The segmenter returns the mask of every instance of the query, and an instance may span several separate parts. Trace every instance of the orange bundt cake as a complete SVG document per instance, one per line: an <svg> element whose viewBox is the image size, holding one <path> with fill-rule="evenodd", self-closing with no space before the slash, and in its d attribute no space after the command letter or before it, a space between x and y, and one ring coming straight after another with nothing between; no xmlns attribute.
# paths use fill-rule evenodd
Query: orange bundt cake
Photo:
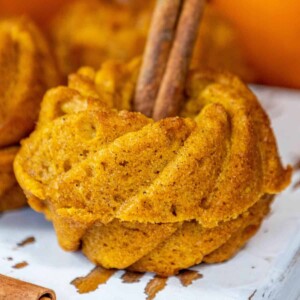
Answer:
<svg viewBox="0 0 300 300"><path fill-rule="evenodd" d="M14 176L12 163L18 147L10 147L18 144L19 141L26 136L33 130L38 114L42 98L45 91L49 88L55 86L58 82L58 76L57 69L46 42L36 27L26 18L18 19L2 19L0 22L0 71L1 75L0 94L0 205L0 211L12 208L16 208L25 204L25 198L17 184Z"/></svg>
<svg viewBox="0 0 300 300"><path fill-rule="evenodd" d="M98 69L105 60L110 59L118 59L126 61L142 53L147 36L154 1L136 1L132 5L129 1L85 0L79 0L67 5L57 17L50 28L52 40L62 73L66 76L75 71L80 67L85 65L92 66Z"/></svg>
<svg viewBox="0 0 300 300"><path fill-rule="evenodd" d="M53 43L61 69L65 76L75 71L82 66L91 66L98 69L106 59L116 59L126 61L143 53L155 1L129 0L131 1L105 0L80 0L66 6L53 23L51 33ZM193 68L204 67L225 69L238 75L246 81L258 81L257 75L246 60L236 33L234 27L217 13L212 4L208 4L205 11L199 34L191 67Z"/></svg>
<svg viewBox="0 0 300 300"><path fill-rule="evenodd" d="M0 64L1 74L0 97L0 147L18 143L20 139L28 135L33 128L39 112L39 106L45 91L49 88L58 84L58 76L54 61L51 55L47 44L38 29L26 18L18 19L5 19L0 21Z"/></svg>
<svg viewBox="0 0 300 300"><path fill-rule="evenodd" d="M32 208L43 213L53 222L60 245L65 249L71 251L81 248L90 260L107 268L126 268L138 271L153 271L162 275L170 275L201 262L218 262L230 258L257 230L268 211L274 195L284 189L290 181L291 169L282 167L278 153L275 139L267 116L254 95L238 78L229 74L207 71L190 73L185 89L186 97L179 116L155 121L138 112L130 111L139 68L139 59L127 64L108 62L97 72L87 66L70 76L68 87L58 87L47 92L43 101L37 128L24 142L14 164L17 179L24 191Z"/></svg>

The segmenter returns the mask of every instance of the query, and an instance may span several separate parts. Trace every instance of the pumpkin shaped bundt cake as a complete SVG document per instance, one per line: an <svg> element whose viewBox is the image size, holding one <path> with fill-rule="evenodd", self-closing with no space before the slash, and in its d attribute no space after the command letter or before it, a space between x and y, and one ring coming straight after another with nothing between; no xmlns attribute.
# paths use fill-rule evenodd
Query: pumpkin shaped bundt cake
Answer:
<svg viewBox="0 0 300 300"><path fill-rule="evenodd" d="M10 147L18 144L19 141L30 133L33 129L38 115L40 103L46 90L58 83L58 75L56 67L46 42L36 27L26 18L19 19L2 19L0 22L0 71L1 75L0 94L0 185L0 211L6 209L15 208L25 202L25 198L17 184L12 169L12 165L14 156L17 152L17 147Z"/></svg>
<svg viewBox="0 0 300 300"><path fill-rule="evenodd" d="M68 87L58 87L47 92L43 101L37 128L28 139L24 140L15 161L15 172L32 208L43 213L53 222L60 245L65 249L71 251L81 248L91 261L107 268L126 268L137 271L153 271L162 275L170 275L201 262L219 262L227 259L236 253L257 230L268 211L274 195L284 189L290 181L291 169L282 167L278 153L275 139L267 116L251 91L236 77L226 73L216 73L209 71L189 73L184 93L185 97L180 115L155 122L141 113L130 111L140 64L138 59L128 64L106 62L98 72L86 67L70 76Z"/></svg>

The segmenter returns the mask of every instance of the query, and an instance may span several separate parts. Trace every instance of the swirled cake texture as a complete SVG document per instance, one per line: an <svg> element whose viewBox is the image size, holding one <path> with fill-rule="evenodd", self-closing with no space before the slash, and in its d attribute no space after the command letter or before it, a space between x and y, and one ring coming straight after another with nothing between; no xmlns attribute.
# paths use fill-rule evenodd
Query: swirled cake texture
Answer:
<svg viewBox="0 0 300 300"><path fill-rule="evenodd" d="M85 67L69 77L68 87L59 87L48 91L43 100L37 129L24 141L15 161L15 170L18 181L25 192L32 208L43 213L53 222L60 245L66 250L73 251L81 248L88 258L97 264L109 268L129 269L137 271L152 271L165 276L175 274L180 270L202 262L219 262L228 259L236 253L257 230L268 211L274 195L282 190L290 183L291 167L284 168L280 161L275 140L268 117L251 91L236 77L229 74L207 71L191 72L187 80L180 115L155 122L138 112L130 111L139 68L139 59L128 63L106 62L98 71Z"/></svg>

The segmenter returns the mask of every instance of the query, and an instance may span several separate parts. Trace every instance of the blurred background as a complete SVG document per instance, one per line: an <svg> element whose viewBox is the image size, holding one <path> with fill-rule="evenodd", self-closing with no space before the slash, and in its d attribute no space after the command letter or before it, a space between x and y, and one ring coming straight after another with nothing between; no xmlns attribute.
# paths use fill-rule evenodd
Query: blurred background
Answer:
<svg viewBox="0 0 300 300"><path fill-rule="evenodd" d="M241 76L245 81L294 88L300 88L300 20L300 0L294 0L211 0L207 6L201 27L192 63L192 68L201 67L208 67L218 69L226 69ZM28 15L39 25L47 36L57 58L61 71L65 76L82 65L99 66L103 60L112 58L116 59L127 60L142 53L153 8L154 0L58 0L0 0L0 11L1 17Z"/></svg>

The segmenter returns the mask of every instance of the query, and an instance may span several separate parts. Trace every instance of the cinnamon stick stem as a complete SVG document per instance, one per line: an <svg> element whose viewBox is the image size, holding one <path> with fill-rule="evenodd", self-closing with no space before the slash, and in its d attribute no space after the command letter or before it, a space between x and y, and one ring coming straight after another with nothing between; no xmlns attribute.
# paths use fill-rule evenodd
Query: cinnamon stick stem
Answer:
<svg viewBox="0 0 300 300"><path fill-rule="evenodd" d="M6 300L10 299L19 300L55 300L56 296L53 290L26 282L22 281L9 277L0 274L0 299Z"/></svg>
<svg viewBox="0 0 300 300"><path fill-rule="evenodd" d="M181 101L183 97L183 91L188 70L193 51L202 14L204 8L205 0L185 0L182 13L179 20L175 38L168 61L166 69L155 104L153 115L154 120L158 120L167 117L178 115L180 109Z"/></svg>
<svg viewBox="0 0 300 300"><path fill-rule="evenodd" d="M163 77L174 37L180 10L182 4L182 0L157 0L155 10L153 15L147 42L143 58L143 62L141 67L134 100L134 110L142 113L150 117L152 113L155 101L159 90L159 86Z"/></svg>

